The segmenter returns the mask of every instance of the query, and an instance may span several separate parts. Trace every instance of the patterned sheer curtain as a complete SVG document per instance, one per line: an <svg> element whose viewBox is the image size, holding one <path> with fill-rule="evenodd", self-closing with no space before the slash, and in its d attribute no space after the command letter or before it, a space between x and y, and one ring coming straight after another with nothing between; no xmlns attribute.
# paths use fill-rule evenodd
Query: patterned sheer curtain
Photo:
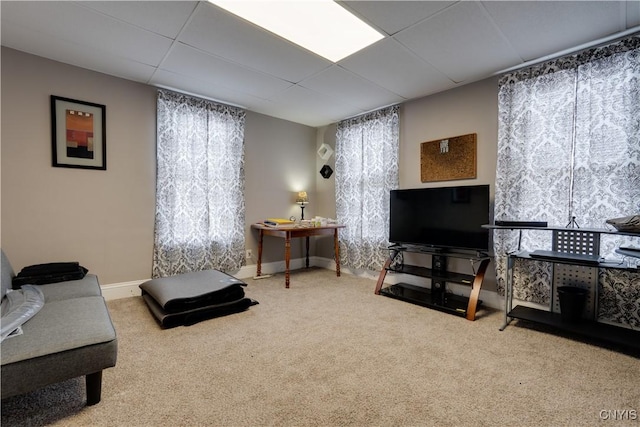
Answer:
<svg viewBox="0 0 640 427"><path fill-rule="evenodd" d="M244 189L244 134L245 112L239 109L186 95L160 90L157 99L157 172L155 228L152 277L163 277L185 272L212 269L231 271L239 269L244 263L244 232L245 212Z"/></svg>
<svg viewBox="0 0 640 427"><path fill-rule="evenodd" d="M399 106L393 106L358 117L340 122L337 127L336 142L336 201L337 221L347 226L341 233L341 264L356 269L380 270L387 255L389 220L389 191L398 187L399 137Z"/></svg>
<svg viewBox="0 0 640 427"><path fill-rule="evenodd" d="M495 219L540 220L555 225L569 224L573 219L582 228L607 228L605 219L640 213L640 35L637 34L607 46L596 48L503 76L499 84L499 120L495 207ZM631 277L606 278L604 273L601 279L601 308L610 307L609 319L640 326L640 281ZM523 272L515 277L514 296L520 299L549 304L550 263L527 262L518 266ZM499 289L503 291L506 278L506 253L517 248L518 232L498 231L493 235ZM529 231L522 234L522 250L551 248L551 233ZM620 258L613 250L621 244L639 244L630 238L602 235L600 254L608 258ZM635 301L634 307L616 310L620 286L625 284L626 301Z"/></svg>

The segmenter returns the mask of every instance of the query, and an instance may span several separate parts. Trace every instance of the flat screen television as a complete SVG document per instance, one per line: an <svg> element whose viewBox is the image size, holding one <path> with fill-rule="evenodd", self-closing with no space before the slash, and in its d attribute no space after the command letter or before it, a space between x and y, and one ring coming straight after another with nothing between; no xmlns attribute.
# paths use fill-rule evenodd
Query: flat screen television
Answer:
<svg viewBox="0 0 640 427"><path fill-rule="evenodd" d="M448 249L453 248L466 250L489 251L489 230L480 227L484 224L489 224L489 212L490 206L489 185L471 186L409 189L391 190L390 195L390 217L389 240L393 244L416 245L434 249Z"/></svg>

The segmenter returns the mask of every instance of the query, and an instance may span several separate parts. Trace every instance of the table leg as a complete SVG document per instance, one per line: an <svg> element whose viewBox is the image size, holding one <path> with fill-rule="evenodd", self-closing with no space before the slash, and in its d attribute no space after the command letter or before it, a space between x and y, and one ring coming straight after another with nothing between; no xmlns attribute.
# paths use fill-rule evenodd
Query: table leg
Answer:
<svg viewBox="0 0 640 427"><path fill-rule="evenodd" d="M336 228L334 232L334 253L336 265L336 273L339 278L340 275L340 261L339 244L338 233L338 229Z"/></svg>
<svg viewBox="0 0 640 427"><path fill-rule="evenodd" d="M263 246L263 230L259 230L259 238L258 251L257 266L257 270L256 274L257 276L261 276L261 262Z"/></svg>
<svg viewBox="0 0 640 427"><path fill-rule="evenodd" d="M286 233L285 244L285 287L289 289L290 277L290 259L291 239L291 235L290 233Z"/></svg>
<svg viewBox="0 0 640 427"><path fill-rule="evenodd" d="M309 268L309 236L308 236L305 238L306 242L306 268Z"/></svg>

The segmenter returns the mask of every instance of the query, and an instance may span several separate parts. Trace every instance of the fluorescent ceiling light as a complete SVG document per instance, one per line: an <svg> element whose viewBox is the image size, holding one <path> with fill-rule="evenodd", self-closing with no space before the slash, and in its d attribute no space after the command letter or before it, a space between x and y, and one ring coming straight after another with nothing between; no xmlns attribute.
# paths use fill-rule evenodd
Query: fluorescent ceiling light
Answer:
<svg viewBox="0 0 640 427"><path fill-rule="evenodd" d="M331 61L336 62L383 38L381 34L332 0L208 0L212 3L236 15L286 39Z"/></svg>

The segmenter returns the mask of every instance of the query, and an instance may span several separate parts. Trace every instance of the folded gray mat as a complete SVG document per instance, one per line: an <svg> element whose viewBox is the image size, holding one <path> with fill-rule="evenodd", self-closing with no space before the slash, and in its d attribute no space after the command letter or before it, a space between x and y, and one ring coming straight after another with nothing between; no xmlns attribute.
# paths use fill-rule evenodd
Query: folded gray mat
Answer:
<svg viewBox="0 0 640 427"><path fill-rule="evenodd" d="M245 297L244 289L245 283L234 277L216 270L207 270L196 272L186 273L174 276L149 280L141 284L142 295L151 312L165 328L185 324L190 324L206 319L245 310L258 302Z"/></svg>
<svg viewBox="0 0 640 427"><path fill-rule="evenodd" d="M147 293L143 297L151 312L163 328L170 328L183 325L185 326L194 324L201 321L243 311L254 305L259 303L249 298L242 298L238 300L229 302L206 306L174 313L166 313Z"/></svg>

